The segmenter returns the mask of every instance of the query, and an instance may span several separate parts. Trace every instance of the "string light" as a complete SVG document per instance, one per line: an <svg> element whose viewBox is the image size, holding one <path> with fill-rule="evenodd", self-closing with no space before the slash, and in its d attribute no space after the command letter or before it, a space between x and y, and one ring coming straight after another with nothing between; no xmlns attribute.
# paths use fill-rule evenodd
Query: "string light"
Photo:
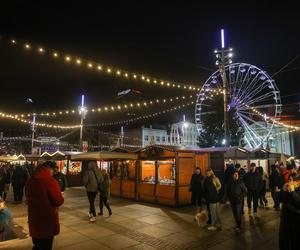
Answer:
<svg viewBox="0 0 300 250"><path fill-rule="evenodd" d="M193 101L191 102L190 102L180 105L164 110L153 113L142 115L141 116L125 120L118 121L114 122L110 122L95 124L88 124L84 126L86 127L97 127L108 126L112 126L117 125L131 123L140 120L155 118L155 117L171 112L176 111L183 108L187 107L194 104L194 101Z"/></svg>
<svg viewBox="0 0 300 250"><path fill-rule="evenodd" d="M41 123L37 122L36 124L35 122L35 126L40 127L52 128L59 129L73 129L78 128L81 126L79 125L72 125L68 126L64 125L59 125L53 124ZM0 113L0 118L5 118L15 120L19 122L28 124L32 124L32 121L18 117L18 115L11 115L1 112Z"/></svg>
<svg viewBox="0 0 300 250"><path fill-rule="evenodd" d="M108 111L121 111L124 109L128 109L128 107L133 108L140 108L142 102L142 105L146 107L149 105L164 103L164 104L171 103L172 103L174 99L179 100L185 100L188 98L193 99L197 96L195 95L191 95L187 96L183 95L184 96L179 96L167 98L158 99L143 101L135 103L125 104L118 104L114 105L109 109L106 107L109 105L105 105L101 108L102 107L93 107L89 109L87 109L87 112L90 112L95 113L96 111L99 113L103 111L103 110ZM54 116L73 115L78 113L74 109L70 109L68 110L60 111L56 112L52 111L46 111L38 113L17 114L10 114L8 115L15 116L25 116L29 117L34 115L39 116L45 116L49 117Z"/></svg>
<svg viewBox="0 0 300 250"><path fill-rule="evenodd" d="M115 67L105 66L106 70L105 72L109 74L119 71L124 73L117 76L121 76L127 79L131 78L136 79L141 79L141 80L146 82L147 83L152 83L156 84L158 83L157 78L143 75L145 74L140 74L134 73L116 68ZM181 84L173 82L167 82L165 85L165 81L161 80L158 81L161 83L160 86L168 87L179 88L183 87L184 89L194 91L198 91L201 89L194 86L193 86L185 84ZM37 49L40 53L41 54L46 53L50 53L54 58L58 58L59 54L64 55L64 53L59 53L56 51L52 49L39 47L37 45ZM82 62L86 62L88 66L89 69L94 68L92 65L97 65L99 64L90 60L88 60L84 59L86 60L80 60L80 62L77 61L79 60L74 60L75 65L76 64L81 64ZM76 56L66 55L62 57L65 58L66 63L67 62L72 62L71 58L76 58ZM31 45L28 43L23 43L26 50L31 49ZM14 45L18 44L17 43L17 42L14 38L8 41ZM102 71L102 66L99 65L98 67L94 67L99 70L97 71ZM89 65L91 64L92 66Z"/></svg>

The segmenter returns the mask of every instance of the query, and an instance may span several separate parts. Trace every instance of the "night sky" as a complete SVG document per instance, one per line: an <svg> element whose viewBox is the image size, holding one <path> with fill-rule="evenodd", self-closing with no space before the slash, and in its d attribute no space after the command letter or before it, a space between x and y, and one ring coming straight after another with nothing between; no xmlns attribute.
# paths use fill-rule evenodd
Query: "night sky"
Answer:
<svg viewBox="0 0 300 250"><path fill-rule="evenodd" d="M101 5L72 3L68 7L50 2L46 4L13 4L1 8L0 23L0 31L2 38L0 42L0 61L1 89L0 110L7 112L24 112L30 109L24 102L27 97L33 98L36 111L54 111L77 107L80 101L80 95L85 93L89 106L118 103L121 101L115 99L118 91L133 88L142 90L141 100L182 95L184 91L177 91L153 86L149 87L143 82L126 81L94 72L52 59L46 56L40 56L37 52L27 51L19 47L15 48L5 41L12 38L42 45L105 64L163 79L196 84L200 87L205 80L216 69L213 50L219 46L219 32L221 28L225 29L229 45L234 48L235 55L234 62L247 62L265 70L271 75L300 53L299 45L300 39L299 29L300 23L298 8L287 4L261 3L252 2L241 5L233 4L205 4L201 2L194 4L157 3L153 0L138 4L130 3L105 5L98 1ZM299 80L300 57L274 78L282 95L283 104L299 102L300 87ZM170 114L145 124L158 123L170 123L179 121L184 113L193 121L193 107L184 111ZM127 118L125 114L110 116L94 116L90 122L113 121ZM48 121L59 123L74 123L74 121L60 119ZM151 109L139 113L152 113ZM4 121L0 119L0 127L4 125Z"/></svg>

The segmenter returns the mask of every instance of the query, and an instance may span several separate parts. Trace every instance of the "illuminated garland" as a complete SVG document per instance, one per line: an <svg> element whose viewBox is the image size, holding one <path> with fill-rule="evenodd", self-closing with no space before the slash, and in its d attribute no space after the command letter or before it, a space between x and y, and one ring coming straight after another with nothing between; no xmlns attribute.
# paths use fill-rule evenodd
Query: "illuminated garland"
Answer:
<svg viewBox="0 0 300 250"><path fill-rule="evenodd" d="M199 87L187 84L178 83L173 81L168 81L148 76L146 74L142 74L131 72L114 67L107 66L99 63L92 60L83 59L79 57L75 56L42 46L31 45L30 43L24 43L20 42L20 44L24 49L29 50L36 50L40 55L47 54L57 60L61 58L63 60L67 63L72 63L78 66L84 65L88 69L107 74L108 75L117 77L125 79L130 79L138 81L138 80L143 82L147 84L152 84L158 86L170 88L183 89L194 91L199 91L200 89ZM11 39L10 42L13 46L19 44L15 39Z"/></svg>
<svg viewBox="0 0 300 250"><path fill-rule="evenodd" d="M87 108L87 112L98 113L104 112L108 112L121 111L131 109L145 107L150 107L148 106L163 104L172 103L176 101L183 100L190 98L191 99L195 97L194 95L190 95L188 96L179 96L175 97L167 98L154 99L149 101L140 101L135 103L133 102L125 104L108 105L104 105L100 107L96 107L88 109ZM67 115L73 115L77 114L78 116L78 111L74 110L76 109L70 109L72 110L67 110L55 112L43 112L39 113L17 114L10 114L11 116L24 118L25 116L30 117L34 115L39 116L43 116L48 117L55 116L60 115L58 116Z"/></svg>
<svg viewBox="0 0 300 250"><path fill-rule="evenodd" d="M245 108L246 107L250 109L259 116L260 116L265 119L271 121L277 125L278 125L288 128L292 130L299 131L300 129L300 127L296 126L289 125L282 122L280 122L273 118L261 113L261 112L252 107L249 107L251 106L245 104ZM286 131L284 132L279 132L282 133L288 132Z"/></svg>
<svg viewBox="0 0 300 250"><path fill-rule="evenodd" d="M194 102L193 101L188 103L176 106L172 108L164 110L146 115L144 115L134 118L120 121L103 123L95 124L91 124L83 125L86 127L95 127L109 126L125 124L140 120L147 119L159 116L163 114L164 114L178 110L182 108L184 108L194 104Z"/></svg>
<svg viewBox="0 0 300 250"><path fill-rule="evenodd" d="M36 122L35 124L34 122L34 126L41 127L51 128L60 129L71 129L80 128L80 125L72 125L68 126L62 125L51 124L43 123ZM2 112L0 112L0 118L5 118L13 120L16 120L23 123L30 124L32 125L32 121L17 117L17 116L10 115Z"/></svg>

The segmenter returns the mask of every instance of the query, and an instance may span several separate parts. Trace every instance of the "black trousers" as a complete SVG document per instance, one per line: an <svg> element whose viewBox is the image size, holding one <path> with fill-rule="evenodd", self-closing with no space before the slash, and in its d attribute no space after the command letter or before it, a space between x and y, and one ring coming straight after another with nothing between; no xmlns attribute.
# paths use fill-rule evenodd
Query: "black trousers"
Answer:
<svg viewBox="0 0 300 250"><path fill-rule="evenodd" d="M13 186L14 200L15 202L19 202L23 200L23 195L24 185L18 184L14 185Z"/></svg>
<svg viewBox="0 0 300 250"><path fill-rule="evenodd" d="M268 201L265 196L266 196L266 188L264 187L260 190L259 197L259 204L262 206L266 206L268 205Z"/></svg>
<svg viewBox="0 0 300 250"><path fill-rule="evenodd" d="M96 217L95 203L96 195L97 197L97 192L87 192L87 194L89 202L90 207L89 212L91 214L95 217Z"/></svg>
<svg viewBox="0 0 300 250"><path fill-rule="evenodd" d="M231 203L231 206L233 214L236 224L236 225L239 229L241 227L242 217L242 202L238 203L234 203L236 204Z"/></svg>
<svg viewBox="0 0 300 250"><path fill-rule="evenodd" d="M46 239L42 239L32 238L33 246L32 250L52 250L53 240L53 236L52 238Z"/></svg>
<svg viewBox="0 0 300 250"><path fill-rule="evenodd" d="M281 207L280 206L280 202L279 195L280 197L280 192L275 192L273 189L272 192L271 192L274 203L274 207L277 208Z"/></svg>
<svg viewBox="0 0 300 250"><path fill-rule="evenodd" d="M247 195L247 204L249 209L251 209L252 201L253 203L253 208L254 212L257 212L258 202L258 191L254 190L248 190Z"/></svg>
<svg viewBox="0 0 300 250"><path fill-rule="evenodd" d="M100 195L100 205L99 203L100 207L100 212L102 215L103 211L103 203L108 210L110 214L111 213L111 209L108 201L108 197L104 197Z"/></svg>

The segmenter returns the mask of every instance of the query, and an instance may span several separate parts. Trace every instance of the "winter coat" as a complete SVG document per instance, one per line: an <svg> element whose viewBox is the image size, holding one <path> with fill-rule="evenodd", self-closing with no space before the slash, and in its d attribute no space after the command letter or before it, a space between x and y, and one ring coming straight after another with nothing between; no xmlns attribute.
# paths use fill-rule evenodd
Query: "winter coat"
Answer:
<svg viewBox="0 0 300 250"><path fill-rule="evenodd" d="M110 180L108 174L104 174L103 177L103 179L101 187L102 187L100 193L101 196L107 198L109 198L110 194Z"/></svg>
<svg viewBox="0 0 300 250"><path fill-rule="evenodd" d="M262 185L262 178L260 174L256 171L254 173L252 172L248 172L244 177L244 179L243 179L246 186L246 187L249 191L256 192L258 193L261 189Z"/></svg>
<svg viewBox="0 0 300 250"><path fill-rule="evenodd" d="M300 190L299 188L293 192L287 192L284 185L282 193L281 191L280 196L281 200L283 203L281 212L281 216L279 232L279 244L281 250L293 250L299 248L299 237L300 213Z"/></svg>
<svg viewBox="0 0 300 250"><path fill-rule="evenodd" d="M238 204L242 202L244 198L244 196L247 191L247 189L243 181L239 180L235 180L237 181L233 181L231 185L227 186L227 192L229 200L231 204Z"/></svg>
<svg viewBox="0 0 300 250"><path fill-rule="evenodd" d="M282 168L281 170L281 174L283 178L284 183L287 183L289 178L289 176L291 173L291 171L285 168Z"/></svg>
<svg viewBox="0 0 300 250"><path fill-rule="evenodd" d="M192 203L195 204L197 200L201 199L203 194L202 187L203 176L200 174L193 174L190 181L190 186L189 191L192 192Z"/></svg>
<svg viewBox="0 0 300 250"><path fill-rule="evenodd" d="M10 229L12 226L12 219L11 214L7 207L4 207L4 208L0 210L0 234L4 232L6 229Z"/></svg>
<svg viewBox="0 0 300 250"><path fill-rule="evenodd" d="M274 173L273 171L269 178L269 185L271 190L275 190L276 188L276 186L279 190L282 189L283 185L283 178L276 170Z"/></svg>
<svg viewBox="0 0 300 250"><path fill-rule="evenodd" d="M61 192L64 192L66 187L66 179L65 175L62 175L64 174L58 172L57 174L53 175L53 176L56 180L58 183L60 187Z"/></svg>
<svg viewBox="0 0 300 250"><path fill-rule="evenodd" d="M215 203L219 202L219 195L218 191L220 190L221 186L221 184L219 180L216 176L212 175L213 176L206 177L204 180L203 187L203 191L205 199L207 203Z"/></svg>
<svg viewBox="0 0 300 250"><path fill-rule="evenodd" d="M103 177L102 176L96 168L95 166L89 165L87 169L84 174L83 179L83 183L86 188L86 191L89 192L98 192L98 183L103 181Z"/></svg>
<svg viewBox="0 0 300 250"><path fill-rule="evenodd" d="M238 171L239 175L239 179L243 181L244 175L245 177L246 172L244 168L240 168Z"/></svg>
<svg viewBox="0 0 300 250"><path fill-rule="evenodd" d="M24 186L29 177L29 174L26 168L22 166L17 166L14 170L11 178L12 186Z"/></svg>
<svg viewBox="0 0 300 250"><path fill-rule="evenodd" d="M232 184L230 183L233 181L232 176L235 170L233 165L232 164L228 164L226 169L224 173L224 177L226 185Z"/></svg>
<svg viewBox="0 0 300 250"><path fill-rule="evenodd" d="M50 238L58 234L60 229L59 222L58 207L64 203L64 199L61 194L59 186L57 182L51 175L49 170L42 166L38 166L36 171L33 175L27 182L25 188L26 202L28 206L28 214L29 232L31 237L36 238L42 239L46 238Z"/></svg>
<svg viewBox="0 0 300 250"><path fill-rule="evenodd" d="M8 184L10 184L10 175L8 171L7 171L3 168L1 169L0 170L0 191L4 191L5 190L5 186Z"/></svg>

